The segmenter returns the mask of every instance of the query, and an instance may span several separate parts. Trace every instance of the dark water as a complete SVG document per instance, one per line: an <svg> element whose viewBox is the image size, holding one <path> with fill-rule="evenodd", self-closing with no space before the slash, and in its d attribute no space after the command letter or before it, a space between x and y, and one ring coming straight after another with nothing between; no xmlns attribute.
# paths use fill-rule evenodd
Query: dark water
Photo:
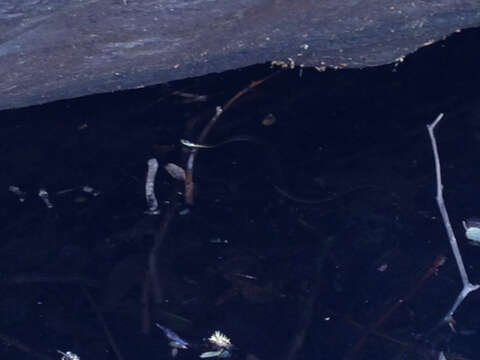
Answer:
<svg viewBox="0 0 480 360"><path fill-rule="evenodd" d="M234 342L234 359L437 359L441 349L449 359L479 359L479 295L473 292L455 315L456 335L446 325L432 332L462 286L436 206L433 159L426 127L441 112L446 113L437 132L444 173L445 198L472 282L480 281L479 249L466 244L460 221L479 214L480 109L479 30L468 30L417 52L400 64L368 69L319 72L312 69L282 71L240 98L216 121L205 142L211 144L232 140L221 147L199 150L194 167L195 205L184 204L185 184L171 177L162 167L169 162L184 167L189 151L178 142L182 138L195 141L216 110L253 81L279 71L264 65L134 91L94 96L1 113L0 242L0 270L2 286L0 301L0 354L4 359L60 358L56 350L76 352L83 359L118 359L106 334L107 328L124 359L169 358L168 341L153 324L157 321L192 343L191 349L179 351L178 359L193 359L210 349L206 340L216 329L225 333ZM161 165L154 185L161 213L155 216L145 214L145 177L149 158L156 158ZM155 265L160 294L154 294L148 271L153 243L159 244ZM418 282L441 255L447 262L423 282ZM49 209L37 193L46 189L53 207ZM25 193L21 198L8 189L13 185ZM409 300L384 317L401 298Z"/></svg>

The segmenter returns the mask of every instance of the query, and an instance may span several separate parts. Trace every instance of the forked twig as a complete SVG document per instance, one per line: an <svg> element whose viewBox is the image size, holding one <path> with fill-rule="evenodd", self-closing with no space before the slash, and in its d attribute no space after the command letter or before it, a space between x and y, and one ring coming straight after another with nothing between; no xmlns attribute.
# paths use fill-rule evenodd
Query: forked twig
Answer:
<svg viewBox="0 0 480 360"><path fill-rule="evenodd" d="M477 290L480 286L480 285L471 283L468 277L462 258L455 235L453 231L443 197L443 189L440 160L436 140L434 132L435 128L443 117L443 113L440 113L432 124L427 125L427 127L431 141L435 164L436 178L436 189L437 187L436 199L442 218L457 265L461 278L463 286L454 303L442 320L442 322L446 322L451 323L453 319L453 315L457 309L470 292Z"/></svg>

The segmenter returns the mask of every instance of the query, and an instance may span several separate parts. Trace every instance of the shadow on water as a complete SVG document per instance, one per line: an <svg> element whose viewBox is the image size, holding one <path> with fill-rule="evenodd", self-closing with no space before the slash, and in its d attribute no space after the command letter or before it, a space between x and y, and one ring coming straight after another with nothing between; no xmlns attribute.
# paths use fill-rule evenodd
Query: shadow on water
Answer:
<svg viewBox="0 0 480 360"><path fill-rule="evenodd" d="M397 64L362 70L284 70L238 99L215 123L204 143L225 145L197 151L194 169L194 206L184 204L184 182L171 177L163 168L169 162L184 168L189 150L179 143L182 138L195 141L215 110L247 85L279 70L263 65L138 90L92 96L24 109L1 112L0 270L2 286L0 302L0 354L7 359L60 358L56 350L76 352L83 359L166 359L171 355L167 339L153 323L160 323L191 343L189 349L179 349L178 359L195 358L212 347L206 339L217 329L229 336L234 344L232 356L238 359L436 359L441 349L449 359L478 359L479 294L472 294L456 315L456 335L448 327L428 333L448 309L461 285L434 199L434 177L432 153L425 126L441 112L446 113L437 133L444 171L445 198L473 281L479 278L478 248L468 246L462 237L461 219L479 214L477 195L480 173L476 170L480 153L479 53L474 45L480 40L479 30L467 30L421 50ZM145 179L148 159L155 157L161 165L154 184L160 214L145 215ZM157 243L155 280L151 272L152 244ZM38 194L40 189L47 191L51 209ZM437 265L426 281L418 283L424 274ZM437 261L441 256L447 260L442 267Z"/></svg>

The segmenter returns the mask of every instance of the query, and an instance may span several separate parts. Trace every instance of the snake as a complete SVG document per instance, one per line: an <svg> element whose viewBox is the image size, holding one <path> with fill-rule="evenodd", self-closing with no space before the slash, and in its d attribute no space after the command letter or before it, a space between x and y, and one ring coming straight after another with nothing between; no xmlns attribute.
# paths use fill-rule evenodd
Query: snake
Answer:
<svg viewBox="0 0 480 360"><path fill-rule="evenodd" d="M273 145L269 143L269 142L254 136L248 135L238 135L229 138L217 143L211 144L196 143L186 139L180 139L180 143L187 148L191 150L210 149L216 149L235 142L250 142L262 145L264 145L272 151ZM332 201L336 199L365 188L367 187L359 187L347 190L343 192L326 197L315 199L306 198L293 194L282 186L277 183L273 183L273 188L282 196L294 202L306 204L317 204ZM281 170L277 173L284 174ZM271 162L275 164L275 161Z"/></svg>

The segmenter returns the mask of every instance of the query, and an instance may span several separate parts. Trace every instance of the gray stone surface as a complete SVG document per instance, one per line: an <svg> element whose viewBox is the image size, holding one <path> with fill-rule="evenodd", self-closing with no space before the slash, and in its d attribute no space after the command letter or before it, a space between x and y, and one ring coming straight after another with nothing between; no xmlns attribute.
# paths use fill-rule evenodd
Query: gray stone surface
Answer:
<svg viewBox="0 0 480 360"><path fill-rule="evenodd" d="M428 43L438 40L459 29L480 25L480 3L476 0L399 1L355 0L237 0L233 1L215 0L2 0L0 6L0 109L20 107L95 93L140 87L276 60L293 59L296 65L317 66L362 67L390 63Z"/></svg>

